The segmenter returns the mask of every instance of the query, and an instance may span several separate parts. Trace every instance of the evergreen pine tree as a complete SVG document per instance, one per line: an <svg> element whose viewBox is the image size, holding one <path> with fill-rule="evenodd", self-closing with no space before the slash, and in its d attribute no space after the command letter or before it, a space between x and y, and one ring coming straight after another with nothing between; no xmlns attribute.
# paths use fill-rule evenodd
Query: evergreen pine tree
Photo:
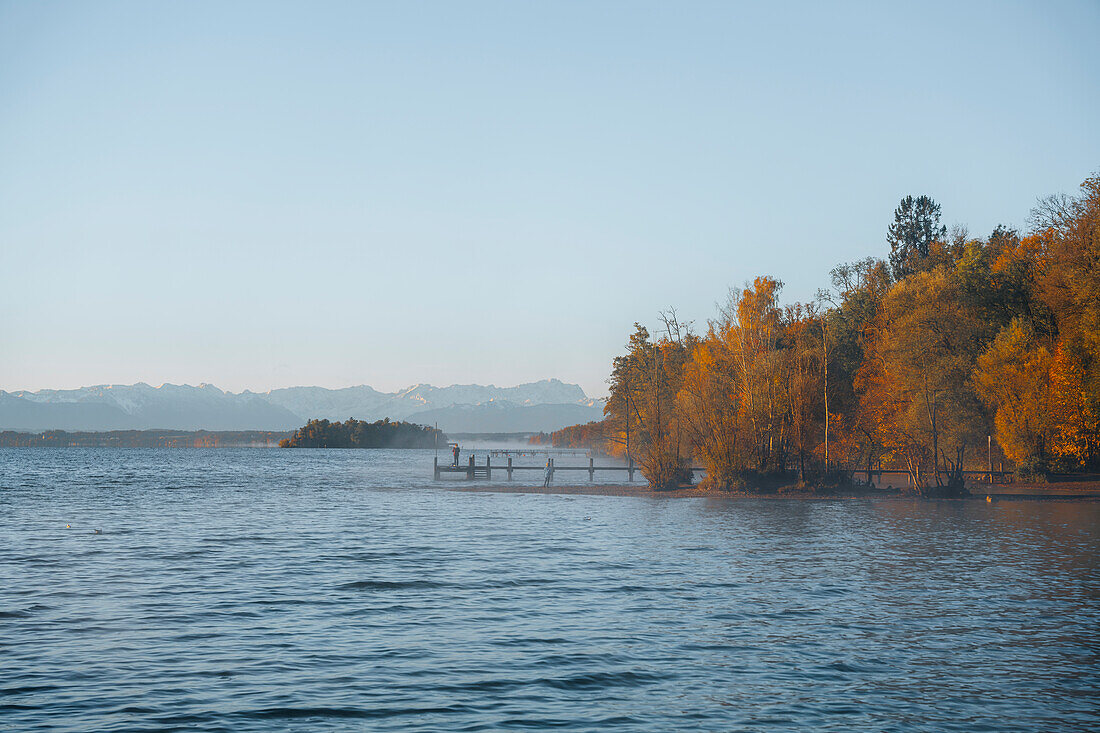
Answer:
<svg viewBox="0 0 1100 733"><path fill-rule="evenodd" d="M922 195L916 198L910 195L901 200L894 213L895 219L888 229L887 240L891 247L889 258L894 279L898 282L908 275L921 270L921 263L929 254L932 243L943 238L946 234L946 227L940 224L940 205L934 202L930 197Z"/></svg>

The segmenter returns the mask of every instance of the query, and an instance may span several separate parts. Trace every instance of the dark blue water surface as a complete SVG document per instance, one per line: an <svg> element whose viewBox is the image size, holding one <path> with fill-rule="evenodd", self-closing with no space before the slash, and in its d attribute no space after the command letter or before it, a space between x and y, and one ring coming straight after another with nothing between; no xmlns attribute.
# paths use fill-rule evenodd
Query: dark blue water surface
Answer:
<svg viewBox="0 0 1100 733"><path fill-rule="evenodd" d="M745 500L471 493L431 483L431 452L141 449L0 449L0 728L7 730L116 731L418 730L455 731L559 728L567 730L940 730L977 731L1096 730L1100 607L1097 503Z"/></svg>

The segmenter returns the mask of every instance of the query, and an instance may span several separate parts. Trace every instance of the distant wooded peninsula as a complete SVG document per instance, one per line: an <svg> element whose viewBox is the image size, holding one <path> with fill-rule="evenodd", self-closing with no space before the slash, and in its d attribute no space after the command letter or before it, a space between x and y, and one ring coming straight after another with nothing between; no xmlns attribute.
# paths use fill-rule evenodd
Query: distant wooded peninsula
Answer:
<svg viewBox="0 0 1100 733"><path fill-rule="evenodd" d="M0 431L0 447L114 447L137 448L218 448L241 447L273 447L289 435L289 431L185 431L163 430L125 430L98 432L85 431L69 432L61 430L52 430L39 433L8 431Z"/></svg>
<svg viewBox="0 0 1100 733"><path fill-rule="evenodd" d="M309 420L305 426L299 429L289 438L281 440L278 447L285 448L431 448L446 445L447 435L435 428L408 422L392 421L387 418L370 423L349 418L346 422L331 422L327 419Z"/></svg>

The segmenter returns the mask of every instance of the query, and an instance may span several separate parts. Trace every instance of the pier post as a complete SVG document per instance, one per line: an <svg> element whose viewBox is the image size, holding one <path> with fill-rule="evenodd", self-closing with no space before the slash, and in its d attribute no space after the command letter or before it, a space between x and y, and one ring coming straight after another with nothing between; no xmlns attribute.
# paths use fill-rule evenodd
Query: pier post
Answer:
<svg viewBox="0 0 1100 733"><path fill-rule="evenodd" d="M628 474L628 478L629 482L634 482L634 462L633 458L629 458Z"/></svg>
<svg viewBox="0 0 1100 733"><path fill-rule="evenodd" d="M987 444L988 478L988 482L991 486L993 483L993 476L991 456L991 435L987 435Z"/></svg>
<svg viewBox="0 0 1100 733"><path fill-rule="evenodd" d="M467 480L473 480L474 476L475 458L473 454L471 453L469 460L467 472Z"/></svg>
<svg viewBox="0 0 1100 733"><path fill-rule="evenodd" d="M440 472L438 462L438 457L435 457L433 462L434 476L434 480L440 480Z"/></svg>
<svg viewBox="0 0 1100 733"><path fill-rule="evenodd" d="M507 477L508 481L512 481L512 475L513 471L512 466L512 457L509 455L507 463Z"/></svg>
<svg viewBox="0 0 1100 733"><path fill-rule="evenodd" d="M487 455L486 466L486 479L491 481L491 458Z"/></svg>
<svg viewBox="0 0 1100 733"><path fill-rule="evenodd" d="M589 460L589 470L588 468L590 482L594 481L594 460L590 455Z"/></svg>

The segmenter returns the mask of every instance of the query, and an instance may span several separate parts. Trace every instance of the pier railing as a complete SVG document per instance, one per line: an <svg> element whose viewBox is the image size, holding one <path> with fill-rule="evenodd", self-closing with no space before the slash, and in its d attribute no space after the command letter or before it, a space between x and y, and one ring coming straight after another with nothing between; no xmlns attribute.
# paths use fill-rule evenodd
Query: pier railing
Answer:
<svg viewBox="0 0 1100 733"><path fill-rule="evenodd" d="M440 464L438 457L434 458L434 480L440 480L444 474L461 474L467 480L483 479L491 481L494 472L505 472L508 481L512 481L514 472L533 471L545 471L547 466L531 465L514 465L512 457L508 457L505 465L494 467L490 456L487 456L484 464L475 463L475 457L471 455L467 464ZM572 465L558 466L553 458L549 459L552 477L557 471L570 471L587 472L589 481L594 481L596 473L617 472L626 472L628 481L633 482L635 473L638 469L631 458L626 465L604 466L596 466L593 458L589 456L588 465ZM703 472L702 468L694 468L693 471Z"/></svg>
<svg viewBox="0 0 1100 733"><path fill-rule="evenodd" d="M904 478L906 487L910 487L912 483L912 476L908 471L899 469L886 469L874 468L872 469L857 469L850 471L853 478L858 479L862 476L868 484L882 484L884 477L895 476L900 479ZM1015 472L1003 470L1003 465L1000 469L972 470L961 470L964 479L973 479L975 483L1011 483L1015 476ZM949 475L947 471L941 470L939 475L944 476ZM934 481L935 471L927 471Z"/></svg>

